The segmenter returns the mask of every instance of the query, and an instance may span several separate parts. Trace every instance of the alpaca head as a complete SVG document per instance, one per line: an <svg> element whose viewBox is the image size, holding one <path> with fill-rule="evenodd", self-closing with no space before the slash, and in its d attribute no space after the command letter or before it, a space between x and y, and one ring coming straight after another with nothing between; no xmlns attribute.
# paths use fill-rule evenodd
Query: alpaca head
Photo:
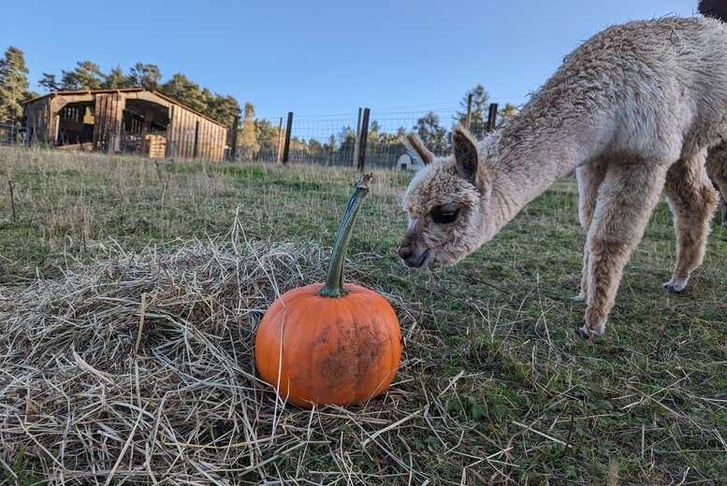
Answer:
<svg viewBox="0 0 727 486"><path fill-rule="evenodd" d="M452 135L453 155L437 159L414 135L408 137L409 144L426 165L412 179L403 200L403 207L409 218L409 225L400 243L398 253L408 267L424 267L432 263L452 265L476 249L487 239L487 210L492 187L485 169L481 163L476 142L464 128L457 126Z"/></svg>

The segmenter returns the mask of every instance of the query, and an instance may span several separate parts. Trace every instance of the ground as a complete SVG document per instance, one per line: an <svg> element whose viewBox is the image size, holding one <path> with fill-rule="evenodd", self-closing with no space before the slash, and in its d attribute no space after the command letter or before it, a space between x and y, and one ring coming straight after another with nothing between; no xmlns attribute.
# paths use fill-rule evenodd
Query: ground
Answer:
<svg viewBox="0 0 727 486"><path fill-rule="evenodd" d="M192 163L155 163L149 160L5 149L0 152L0 347L0 389L10 390L0 401L0 479L28 484L44 478L106 481L106 477L148 483L161 478L233 484L281 480L318 483L453 484L727 484L727 230L714 221L705 262L682 295L667 294L660 286L669 277L675 257L673 229L667 203L661 202L626 271L605 337L585 342L574 332L582 325L583 305L571 301L579 281L583 233L577 222L575 181L561 180L529 206L491 242L454 267L412 272L398 262L394 248L407 223L398 203L411 173L376 171L374 187L360 214L349 255L348 279L382 292L394 305L401 321L405 347L401 370L389 393L363 407L323 408L310 413L283 406L265 386L255 380L250 350L256 323L276 293L322 277L330 244L356 173L351 169L295 165L288 167ZM79 377L79 403L105 393L129 394L116 408L74 407L74 400L41 411L39 383L52 383L71 394L53 373L58 368ZM254 305L229 291L242 262L251 261L275 274ZM92 327L96 321L116 325L110 314L127 316L115 333L128 333L127 347L103 348L113 337ZM222 387L207 355L237 361ZM163 315L168 325L143 336L138 317L156 305L160 310L147 316L147 328ZM102 287L118 294L136 282L144 289L113 301ZM35 362L33 341L52 343ZM159 299L139 306L145 291ZM93 427L72 425L93 415ZM68 326L75 328L75 341L62 334ZM174 399L180 410L161 409ZM191 307L189 295L199 296L197 307ZM103 428L103 439L89 439Z"/></svg>

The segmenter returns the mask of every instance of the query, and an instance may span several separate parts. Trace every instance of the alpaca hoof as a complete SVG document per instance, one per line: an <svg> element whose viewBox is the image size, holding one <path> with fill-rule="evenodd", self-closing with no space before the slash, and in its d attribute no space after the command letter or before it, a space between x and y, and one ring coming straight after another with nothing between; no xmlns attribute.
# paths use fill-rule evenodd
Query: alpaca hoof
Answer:
<svg viewBox="0 0 727 486"><path fill-rule="evenodd" d="M576 302L583 302L587 299L586 298L585 294L581 292L582 293L580 293L576 295L571 298L571 301Z"/></svg>
<svg viewBox="0 0 727 486"><path fill-rule="evenodd" d="M685 290L688 280L687 278L672 278L671 280L663 284L663 287L668 291L672 293L679 293Z"/></svg>
<svg viewBox="0 0 727 486"><path fill-rule="evenodd" d="M605 331L605 326L598 326L594 329L589 328L586 324L580 328L576 331L579 336L587 340L593 338L603 335Z"/></svg>

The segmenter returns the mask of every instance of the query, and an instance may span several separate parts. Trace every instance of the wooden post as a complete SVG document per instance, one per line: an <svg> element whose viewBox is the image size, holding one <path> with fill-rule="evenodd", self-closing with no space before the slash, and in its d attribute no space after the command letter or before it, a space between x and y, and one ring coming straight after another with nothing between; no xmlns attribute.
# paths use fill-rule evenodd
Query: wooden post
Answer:
<svg viewBox="0 0 727 486"><path fill-rule="evenodd" d="M17 219L16 216L16 210L14 198L14 186L13 182L10 178L8 181L9 185L10 195L12 213L12 217L14 223Z"/></svg>
<svg viewBox="0 0 727 486"><path fill-rule="evenodd" d="M193 150L193 158L198 160L199 156L199 142L200 124L198 119L195 123L194 141Z"/></svg>
<svg viewBox="0 0 727 486"><path fill-rule="evenodd" d="M277 142L276 155L276 161L279 165L282 161L282 132L283 119L284 118L280 117L279 122Z"/></svg>
<svg viewBox="0 0 727 486"><path fill-rule="evenodd" d="M282 163L287 164L289 160L289 154L291 134L293 119L293 112L289 112L288 115L286 129L285 140L283 154Z"/></svg>
<svg viewBox="0 0 727 486"><path fill-rule="evenodd" d="M497 107L498 107L497 103L490 103L488 113L487 128L487 132L495 129L497 113Z"/></svg>
<svg viewBox="0 0 727 486"><path fill-rule="evenodd" d="M231 136L230 137L230 152L228 158L231 161L237 161L237 154L238 134L240 117L237 115L235 115L233 120Z"/></svg>
<svg viewBox="0 0 727 486"><path fill-rule="evenodd" d="M469 130L471 125L471 110L473 95L471 92L469 95L468 93L467 108L465 126L466 129Z"/></svg>
<svg viewBox="0 0 727 486"><path fill-rule="evenodd" d="M368 135L368 128L370 116L370 108L365 108L363 112L363 116L361 124L361 131L359 148L358 155L357 166L357 170L362 171L364 170L365 163L365 159L366 147Z"/></svg>
<svg viewBox="0 0 727 486"><path fill-rule="evenodd" d="M358 110L358 115L355 136L354 150L352 156L352 161L351 165L355 165L358 163L360 144L361 127L362 115L363 110L360 106Z"/></svg>
<svg viewBox="0 0 727 486"><path fill-rule="evenodd" d="M176 155L175 152L175 142L174 131L176 128L176 123L174 105L168 107L168 121L165 134L166 138L165 156L170 159L174 159Z"/></svg>

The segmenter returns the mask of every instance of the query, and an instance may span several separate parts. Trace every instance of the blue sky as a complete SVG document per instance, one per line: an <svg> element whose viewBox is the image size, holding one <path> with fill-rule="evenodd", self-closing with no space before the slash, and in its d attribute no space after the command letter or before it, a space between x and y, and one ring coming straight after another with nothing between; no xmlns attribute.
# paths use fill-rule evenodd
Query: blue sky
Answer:
<svg viewBox="0 0 727 486"><path fill-rule="evenodd" d="M610 24L675 14L694 15L697 0L612 0L605 2L570 0L548 2L539 0L371 1L243 1L227 0L203 1L175 0L105 2L81 0L70 2L30 0L3 4L0 49L13 44L25 51L33 88L43 72L57 73L87 59L98 63L106 72L117 65L126 69L138 60L158 65L166 79L177 71L217 93L234 95L240 102L251 101L261 117L276 117L293 110L297 116L319 117L355 113L358 106L369 106L375 114L455 109L466 90L481 82L494 102L520 104L558 67L564 55L594 33Z"/></svg>

